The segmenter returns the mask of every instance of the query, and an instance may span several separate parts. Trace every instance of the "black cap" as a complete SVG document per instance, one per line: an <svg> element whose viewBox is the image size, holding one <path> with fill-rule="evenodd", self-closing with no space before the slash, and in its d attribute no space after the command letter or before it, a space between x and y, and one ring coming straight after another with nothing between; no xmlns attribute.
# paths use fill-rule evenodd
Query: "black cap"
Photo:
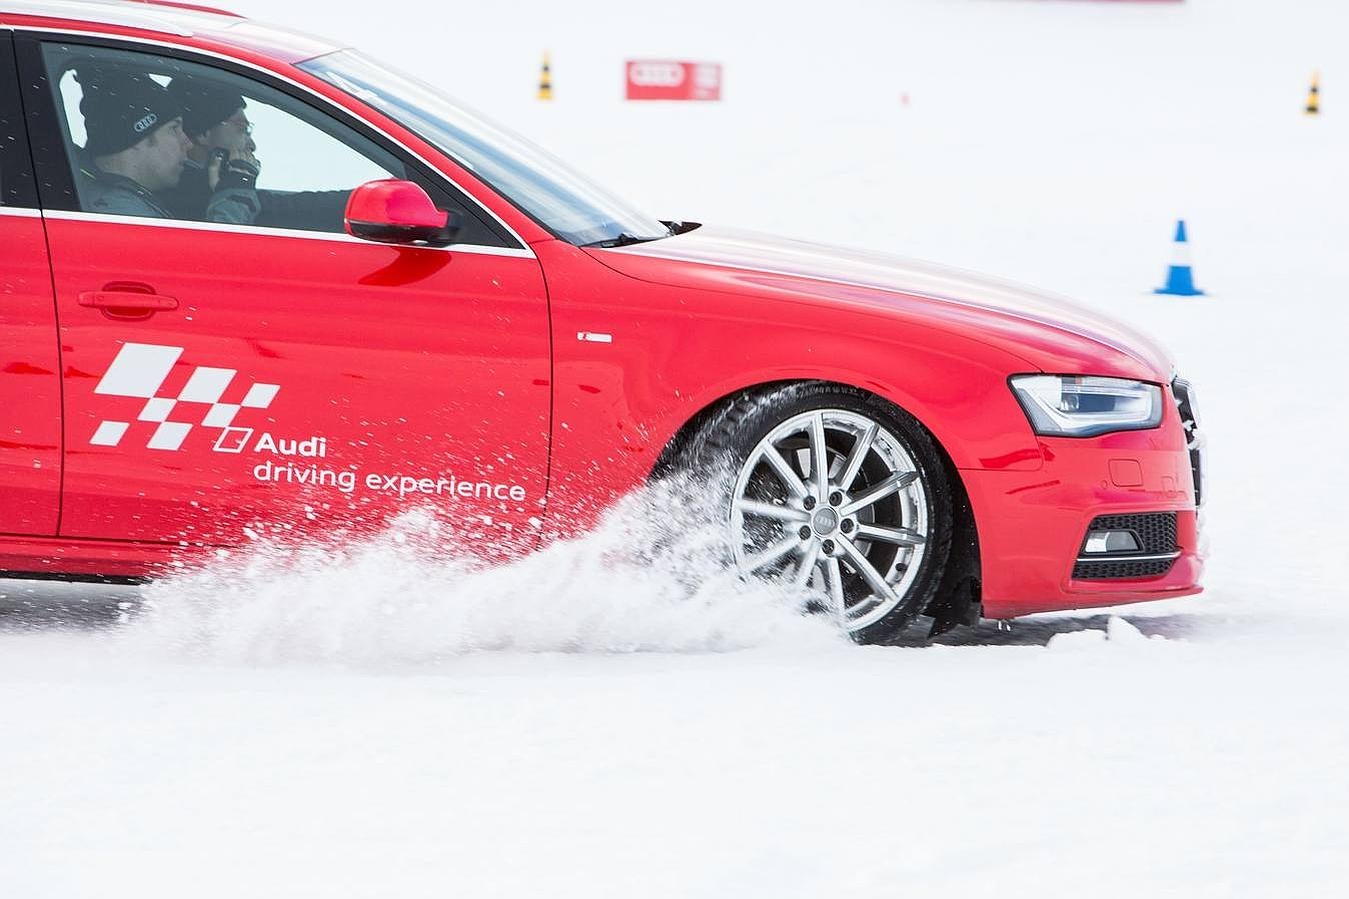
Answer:
<svg viewBox="0 0 1349 899"><path fill-rule="evenodd" d="M181 106L165 89L145 74L119 71L81 72L78 77L83 91L80 107L87 135L85 150L94 157L112 155L133 146L182 114Z"/></svg>
<svg viewBox="0 0 1349 899"><path fill-rule="evenodd" d="M185 76L179 76L174 78L168 89L169 94L181 105L183 113L184 128L189 137L195 138L227 120L236 112L246 106L245 100L239 93L217 84L201 79L190 79Z"/></svg>

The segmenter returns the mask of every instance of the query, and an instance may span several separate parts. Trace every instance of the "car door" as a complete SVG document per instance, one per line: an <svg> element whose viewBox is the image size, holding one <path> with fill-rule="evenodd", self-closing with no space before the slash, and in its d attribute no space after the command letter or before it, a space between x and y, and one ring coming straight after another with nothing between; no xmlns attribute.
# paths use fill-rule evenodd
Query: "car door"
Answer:
<svg viewBox="0 0 1349 899"><path fill-rule="evenodd" d="M370 533L401 512L428 508L453 523L452 536L466 543L531 540L545 494L549 415L549 335L544 281L535 255L500 222L395 143L300 89L238 65L124 43L33 37L19 40L20 60L41 127L34 127L40 166L64 359L66 427L63 536L214 544L235 543L258 533ZM250 222L150 214L135 204L90 205L88 170L104 182L117 156L92 157L87 148L114 146L88 130L128 121L85 99L109 72L149 79L167 90L177 78L227 89L246 103L234 124L248 130L262 164L256 195L266 216ZM341 231L346 192L363 181L390 177L420 181L465 220L459 243L443 248L390 246L358 240Z"/></svg>
<svg viewBox="0 0 1349 899"><path fill-rule="evenodd" d="M61 451L60 368L50 269L20 101L11 32L0 28L0 411L0 535L53 536L57 534L60 505Z"/></svg>

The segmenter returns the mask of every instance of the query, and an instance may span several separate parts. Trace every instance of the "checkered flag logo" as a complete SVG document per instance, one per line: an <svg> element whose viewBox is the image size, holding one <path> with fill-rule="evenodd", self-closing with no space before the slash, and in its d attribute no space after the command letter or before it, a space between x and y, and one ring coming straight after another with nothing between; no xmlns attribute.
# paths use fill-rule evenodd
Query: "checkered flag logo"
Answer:
<svg viewBox="0 0 1349 899"><path fill-rule="evenodd" d="M279 391L280 385L253 383L239 403L222 403L221 399L237 374L236 370L201 366L193 369L186 383L176 396L159 396L160 392L173 367L184 351L183 347L132 343L127 343L122 348L94 390L95 394L146 399L136 420L158 424L147 444L148 449L172 451L179 450L194 425L186 422L167 420L181 402L206 406L200 422L201 426L234 430L247 430L230 427L241 408L267 409ZM124 421L103 420L90 440L91 445L114 447L119 445L132 423Z"/></svg>

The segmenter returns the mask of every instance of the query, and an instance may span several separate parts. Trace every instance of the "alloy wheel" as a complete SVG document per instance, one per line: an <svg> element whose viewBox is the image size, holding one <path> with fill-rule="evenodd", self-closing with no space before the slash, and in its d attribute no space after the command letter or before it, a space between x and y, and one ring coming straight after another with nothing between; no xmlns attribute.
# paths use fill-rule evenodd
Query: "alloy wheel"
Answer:
<svg viewBox="0 0 1349 899"><path fill-rule="evenodd" d="M845 409L827 408L797 414L776 426L753 448L737 474L730 511L733 550L738 567L748 575L780 580L809 593L812 604L828 611L845 631L855 632L882 620L904 601L921 568L929 536L929 508L922 472L898 436L870 417Z"/></svg>

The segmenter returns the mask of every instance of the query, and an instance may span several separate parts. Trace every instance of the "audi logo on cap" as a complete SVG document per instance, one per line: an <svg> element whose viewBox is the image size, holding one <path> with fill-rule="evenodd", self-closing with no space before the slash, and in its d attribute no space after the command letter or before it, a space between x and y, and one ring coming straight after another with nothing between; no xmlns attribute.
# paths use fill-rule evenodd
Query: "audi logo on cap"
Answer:
<svg viewBox="0 0 1349 899"><path fill-rule="evenodd" d="M674 62L639 62L629 63L629 79L635 85L646 87L677 87L683 83L685 78L685 70L682 64Z"/></svg>
<svg viewBox="0 0 1349 899"><path fill-rule="evenodd" d="M135 122L133 126L134 130L138 133L143 133L153 127L159 120L158 114L152 112Z"/></svg>

